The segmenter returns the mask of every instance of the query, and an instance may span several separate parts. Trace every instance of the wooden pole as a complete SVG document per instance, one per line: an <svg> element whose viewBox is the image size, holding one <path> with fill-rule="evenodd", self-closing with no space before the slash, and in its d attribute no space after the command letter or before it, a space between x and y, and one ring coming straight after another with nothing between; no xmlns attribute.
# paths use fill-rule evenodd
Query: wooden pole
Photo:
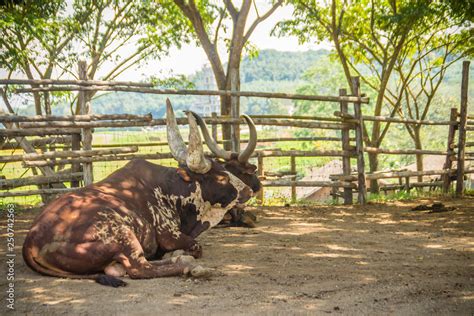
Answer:
<svg viewBox="0 0 474 316"><path fill-rule="evenodd" d="M61 121L74 122L81 121L85 122L105 120L132 120L147 121L151 121L153 118L151 114L143 115L121 114L106 114L84 115L66 115L62 116L56 115L40 115L28 116L10 115L0 115L0 122L52 122Z"/></svg>
<svg viewBox="0 0 474 316"><path fill-rule="evenodd" d="M90 86L86 87L68 86L60 87L46 87L26 89L16 89L15 92L20 93L43 92L48 91L117 91L132 92L154 94L177 95L210 95L225 96L229 97L234 96L285 99L300 100L319 101L338 102L342 101L363 103L367 104L369 102L369 98L360 96L349 96L341 98L340 96L329 96L307 95L283 93L265 92L241 91L219 90L186 90L164 89L120 86Z"/></svg>
<svg viewBox="0 0 474 316"><path fill-rule="evenodd" d="M16 137L35 136L60 135L64 135L75 134L80 133L80 130L76 128L42 128L20 129L12 129L6 128L8 129L0 129L0 137L9 137L7 138ZM9 123L4 123L7 124Z"/></svg>
<svg viewBox="0 0 474 316"><path fill-rule="evenodd" d="M53 176L35 176L23 178L15 179L8 179L0 180L0 189L3 190L11 189L24 186L33 185L40 185L70 181L74 179L82 179L82 173L70 173L64 174L66 173L57 174Z"/></svg>
<svg viewBox="0 0 474 316"><path fill-rule="evenodd" d="M91 115L91 110L90 93L85 91L79 91L79 95L78 97L81 115ZM82 144L83 150L87 151L92 150L92 130L89 128L82 128L81 131ZM92 162L83 163L83 175L84 187L93 183L93 175ZM78 64L79 70L79 79L83 81L88 81L87 64L85 60L80 60Z"/></svg>
<svg viewBox="0 0 474 316"><path fill-rule="evenodd" d="M212 125L212 135L213 139L217 142L218 138L218 135L217 124L213 122ZM211 115L213 119L215 119L217 118L217 114L216 112L212 112Z"/></svg>
<svg viewBox="0 0 474 316"><path fill-rule="evenodd" d="M469 73L469 69L470 61L464 61L463 64L462 74L461 93L460 116L458 139L457 171L456 192L456 196L462 196L464 193L464 173L466 133L466 127L468 111L468 93Z"/></svg>
<svg viewBox="0 0 474 316"><path fill-rule="evenodd" d="M0 84L9 84L20 85L25 84L29 85L33 84L40 85L72 85L89 86L93 85L102 86L125 86L148 87L153 87L152 83L133 82L113 81L87 80L65 80L43 79L0 79Z"/></svg>
<svg viewBox="0 0 474 316"><path fill-rule="evenodd" d="M410 191L410 177L405 177L405 191L408 192Z"/></svg>
<svg viewBox="0 0 474 316"><path fill-rule="evenodd" d="M423 183L418 182L410 183L409 186L411 188L415 188L432 187L439 186L440 188L443 184L443 181L435 181L433 182L421 182ZM380 190L384 191L399 190L406 190L408 185L404 184L399 185L395 184L387 184L389 185L384 185L380 187Z"/></svg>
<svg viewBox="0 0 474 316"><path fill-rule="evenodd" d="M263 156L260 154L258 154L257 159L257 165L258 163L257 170L259 179L261 179L263 180L265 175L264 171L264 167ZM257 200L259 204L263 204L264 200L264 189L263 186L259 192L258 192L257 196Z"/></svg>
<svg viewBox="0 0 474 316"><path fill-rule="evenodd" d="M66 151L67 150L59 151L54 151L44 152L39 154L35 152L35 153L20 155L0 156L0 163L14 162L21 161L25 162L28 161L35 161L48 159L52 159L74 157L79 158L84 157L88 157L109 155L113 155L129 153L137 152L139 147L133 146L127 147L95 150L88 150ZM51 165L55 165L54 161L50 161L54 164Z"/></svg>
<svg viewBox="0 0 474 316"><path fill-rule="evenodd" d="M44 138L31 140L30 143L33 147L37 148L42 147L46 145L55 145L56 148L61 147L70 147L71 141L71 137L69 136L66 136L62 137L58 137ZM16 142L11 142L0 144L0 150L4 150L17 149L21 148L19 144L15 141ZM59 144L62 146L57 146Z"/></svg>
<svg viewBox="0 0 474 316"><path fill-rule="evenodd" d="M283 180L266 180L262 181L263 186L272 187L288 187L294 184L295 186L300 187L342 187L340 188L349 187L354 188L357 186L352 183L332 181L303 181Z"/></svg>
<svg viewBox="0 0 474 316"><path fill-rule="evenodd" d="M41 128L48 129L56 129L60 131L63 128L84 128L119 127L149 126L166 125L166 119L154 119L156 120L146 121L144 120L140 121L136 120L122 121L99 121L95 122L79 121L65 121L26 123L22 123L20 127L29 129L42 131ZM256 125L285 126L290 126L306 128L314 128L340 130L342 128L350 128L354 125L352 124L328 123L304 120L291 120L269 119L255 119L253 120ZM233 125L245 124L243 120L238 118L218 118L207 120L207 123L229 123ZM185 118L177 118L177 124L182 125L188 124Z"/></svg>
<svg viewBox="0 0 474 316"><path fill-rule="evenodd" d="M341 138L333 137L299 137L295 138L291 137L286 138L284 137L280 138L276 137L277 138L268 138L258 139L259 144L263 143L272 142L283 142L306 141L341 141ZM143 147L168 146L168 142L135 142L131 143L94 144L93 145L94 148L106 148L134 146ZM248 139L241 139L241 143L248 143ZM220 140L215 141L219 144L224 143ZM184 142L187 144L187 141Z"/></svg>
<svg viewBox="0 0 474 316"><path fill-rule="evenodd" d="M446 151L430 150L415 149L399 150L386 149L371 147L364 147L364 152L376 153L383 154L393 154L397 155L402 154L423 154L436 155L440 155L444 156L448 153Z"/></svg>
<svg viewBox="0 0 474 316"><path fill-rule="evenodd" d="M74 134L72 135L72 139L71 150L74 151L79 151L81 148L81 134ZM78 172L82 171L82 167L80 163L74 162L73 162L71 166L72 172ZM71 181L71 187L80 187L80 181L79 181L73 180L75 181Z"/></svg>
<svg viewBox="0 0 474 316"><path fill-rule="evenodd" d="M356 142L357 165L358 175L358 196L359 204L363 205L366 204L367 194L365 178L365 167L364 154L363 131L363 121L360 102L354 102L354 116L358 123L355 128ZM360 97L360 84L359 77L351 77L353 91L355 91L356 97Z"/></svg>
<svg viewBox="0 0 474 316"><path fill-rule="evenodd" d="M292 174L291 197L291 201L292 203L296 203L297 198L296 189L296 184L295 186L296 180L296 158L293 154L291 157L290 155L290 170L293 175Z"/></svg>
<svg viewBox="0 0 474 316"><path fill-rule="evenodd" d="M448 170L452 168L452 158L455 154L454 148L450 145L454 143L455 134L457 127L456 125L450 125L449 128L448 135L447 148L447 152L446 159L444 164L443 169ZM449 192L449 188L451 183L451 174L446 174L442 176L443 180L443 186L442 190L445 194ZM456 108L451 108L450 121L457 123L457 119L458 115Z"/></svg>
<svg viewBox="0 0 474 316"><path fill-rule="evenodd" d="M431 125L449 125L453 124L452 121L444 121L424 120L406 119L396 118L381 116L365 116L364 114L363 119L365 121L373 121L384 122L399 123L408 124ZM344 113L341 111L335 111L333 115L346 119L346 122L351 122L351 120L354 120L354 116L350 114Z"/></svg>
<svg viewBox="0 0 474 316"><path fill-rule="evenodd" d="M436 170L414 171L383 171L375 173L370 174L366 174L366 179L369 180L381 179L398 178L400 179L405 177L426 176L437 175L452 174L456 173L454 169L448 170L444 169L442 170ZM342 175L330 175L329 178L333 180L346 181L356 181L357 177L353 175L348 176ZM471 173L471 169L467 169L469 170L465 170L465 173Z"/></svg>
<svg viewBox="0 0 474 316"><path fill-rule="evenodd" d="M0 198L6 197L19 196L39 195L50 194L60 194L70 192L77 190L77 188L53 188L51 189L39 189L35 190L17 191L10 191L0 192Z"/></svg>
<svg viewBox="0 0 474 316"><path fill-rule="evenodd" d="M342 151L351 151L350 140L349 142L350 137L348 129L342 129L341 139L342 141ZM350 157L342 157L343 171L343 175L351 175L351 164ZM344 188L343 196L345 205L353 204L353 194L351 188ZM341 113L346 114L348 113L348 106L347 102L342 101L344 102L340 102L340 107ZM346 89L339 89L339 95L342 96L348 95Z"/></svg>

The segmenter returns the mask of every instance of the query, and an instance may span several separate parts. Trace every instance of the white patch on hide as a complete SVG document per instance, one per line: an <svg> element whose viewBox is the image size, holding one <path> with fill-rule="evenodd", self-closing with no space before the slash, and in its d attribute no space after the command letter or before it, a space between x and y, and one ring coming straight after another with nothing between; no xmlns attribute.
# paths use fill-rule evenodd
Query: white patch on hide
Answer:
<svg viewBox="0 0 474 316"><path fill-rule="evenodd" d="M181 235L180 228L180 218L177 212L176 207L176 202L179 196L171 195L167 195L163 194L162 189L158 187L153 190L155 197L155 204L151 204L148 200L147 204L153 218L153 225L156 229L158 233L167 232L171 232L174 238L178 239Z"/></svg>
<svg viewBox="0 0 474 316"><path fill-rule="evenodd" d="M203 199L201 185L195 181L196 189L189 196L167 195L163 193L162 189L158 187L153 190L155 197L154 205L148 201L148 208L152 214L154 227L160 232L167 231L172 233L173 237L177 238L181 235L180 228L180 219L176 205L178 200L181 200L181 207L185 207L191 205L195 206L197 214L197 220L202 223L209 222L209 228L213 227L219 223L227 212L238 203L239 193L247 186L239 178L226 171L230 179L230 183L237 191L236 197L225 208L218 203L212 206L210 202Z"/></svg>

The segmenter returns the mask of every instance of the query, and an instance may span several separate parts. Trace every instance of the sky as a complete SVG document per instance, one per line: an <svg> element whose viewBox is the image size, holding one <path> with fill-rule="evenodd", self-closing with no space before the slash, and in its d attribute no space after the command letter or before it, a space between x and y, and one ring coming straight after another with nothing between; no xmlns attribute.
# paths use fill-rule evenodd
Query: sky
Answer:
<svg viewBox="0 0 474 316"><path fill-rule="evenodd" d="M199 47L194 43L185 45L179 49L175 48L171 49L170 54L160 60L150 62L148 67L145 68L148 75L152 72L159 76L165 76L173 74L181 74L190 75L201 69L205 65L209 65L206 55L201 47ZM255 45L258 49L274 49L282 51L301 51L314 50L322 48L330 48L329 44L299 44L295 37L282 37L270 36L271 31L277 22L291 17L293 10L289 7L280 7L267 19L259 24L250 37L250 42ZM136 79L146 77L144 69L139 69L127 74L128 78L132 77ZM225 62L226 53L224 47L220 47L219 52L222 62ZM256 17L255 12L252 10L247 21L247 27ZM257 1L262 12L266 12L264 4L264 1Z"/></svg>

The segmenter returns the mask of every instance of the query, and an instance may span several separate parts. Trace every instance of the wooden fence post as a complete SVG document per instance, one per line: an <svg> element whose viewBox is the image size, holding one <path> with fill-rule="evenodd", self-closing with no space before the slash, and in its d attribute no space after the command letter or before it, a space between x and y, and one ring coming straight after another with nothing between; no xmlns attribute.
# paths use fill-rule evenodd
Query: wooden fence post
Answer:
<svg viewBox="0 0 474 316"><path fill-rule="evenodd" d="M263 181L264 175L264 168L263 157L261 153L258 153L257 160L258 161L257 166L258 176L261 181ZM257 200L259 204L263 204L264 200L264 190L263 185L262 187L258 193L257 196Z"/></svg>
<svg viewBox="0 0 474 316"><path fill-rule="evenodd" d="M71 150L77 151L76 150L81 150L81 134L72 134L71 137ZM72 163L71 167L71 171L73 172L77 172L81 171L81 167L80 163ZM75 180L71 182L71 187L78 187L80 186L80 182Z"/></svg>
<svg viewBox="0 0 474 316"><path fill-rule="evenodd" d="M464 192L464 169L465 155L466 133L467 118L468 94L469 70L470 61L464 61L463 66L462 75L461 92L460 117L458 138L457 173L456 192L456 196L462 196Z"/></svg>
<svg viewBox="0 0 474 316"><path fill-rule="evenodd" d="M360 205L366 204L367 197L366 196L366 188L365 169L364 154L363 131L363 121L361 109L361 102L354 102L354 116L357 121L355 128L356 148L357 161L358 183L358 199ZM352 87L355 92L355 96L360 97L360 84L359 77L351 77Z"/></svg>
<svg viewBox="0 0 474 316"><path fill-rule="evenodd" d="M80 114L82 115L91 114L90 98L90 94L85 91L79 91L78 100L80 108ZM81 128L83 150L92 150L92 132L91 128ZM92 162L84 162L83 165L83 172L84 186L86 186L93 183L93 177ZM88 80L87 69L87 64L85 60L80 60L78 64L79 72L79 80Z"/></svg>
<svg viewBox="0 0 474 316"><path fill-rule="evenodd" d="M443 169L448 170L452 168L452 161L453 163L452 157L455 155L454 146L455 133L457 128L457 124L455 125L451 125L449 126L447 146L447 153L445 163ZM442 176L443 180L443 185L442 189L445 194L449 192L449 188L451 183L451 174L446 174ZM458 123L457 122L458 113L456 108L451 108L450 121Z"/></svg>
<svg viewBox="0 0 474 316"><path fill-rule="evenodd" d="M342 151L351 151L350 144L350 140L349 129L343 128L341 136L342 142ZM351 166L350 157L344 156L342 159L343 171L343 175L349 176L351 173ZM353 202L353 195L352 188L344 188L343 196L345 205L352 204ZM342 101L344 102L340 102L340 110L343 115L348 113L348 106L347 102ZM346 89L339 89L339 96L346 96L347 94ZM343 119L344 121L344 116Z"/></svg>
<svg viewBox="0 0 474 316"><path fill-rule="evenodd" d="M217 124L214 122L213 121L211 128L212 126L212 135L213 139L217 141L218 136L216 135L218 135ZM211 115L213 119L215 119L217 118L217 114L216 112L212 112Z"/></svg>
<svg viewBox="0 0 474 316"><path fill-rule="evenodd" d="M292 175L291 177L292 181L291 186L291 201L292 203L296 203L297 198L296 189L296 183L295 185L296 177L296 157L293 155L291 155L290 158L290 162L291 170L290 170Z"/></svg>

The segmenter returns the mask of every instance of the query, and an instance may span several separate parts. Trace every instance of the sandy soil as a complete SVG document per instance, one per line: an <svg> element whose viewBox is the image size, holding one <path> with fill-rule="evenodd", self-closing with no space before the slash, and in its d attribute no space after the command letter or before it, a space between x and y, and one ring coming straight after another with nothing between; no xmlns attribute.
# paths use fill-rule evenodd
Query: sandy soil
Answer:
<svg viewBox="0 0 474 316"><path fill-rule="evenodd" d="M86 280L67 280L41 276L28 269L24 264L20 254L21 245L35 212L16 214L15 308L17 314L72 315L221 314L319 314L323 314L474 315L474 198L442 201L448 206L455 206L457 210L441 213L429 213L425 211L409 211L413 206L434 201L427 200L379 205L357 206L267 207L255 209L260 219L256 229L240 228L214 229L199 238L205 251L200 264L216 269L215 275L207 280L172 278L145 280L127 280L130 284L124 288L108 288ZM4 234L1 240L2 277L6 272L6 243ZM3 276L0 281L2 297L1 315L5 310L7 281ZM5 214L2 214L2 233L5 233Z"/></svg>

